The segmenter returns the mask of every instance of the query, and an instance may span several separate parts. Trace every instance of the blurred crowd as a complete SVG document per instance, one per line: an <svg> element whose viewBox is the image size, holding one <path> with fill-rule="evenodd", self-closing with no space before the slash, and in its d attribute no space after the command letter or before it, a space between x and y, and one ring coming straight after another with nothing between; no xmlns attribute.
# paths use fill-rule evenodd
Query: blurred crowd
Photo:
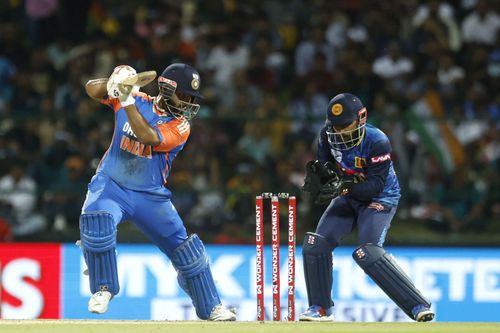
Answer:
<svg viewBox="0 0 500 333"><path fill-rule="evenodd" d="M257 192L288 192L299 196L299 230L313 230L322 209L316 209L300 191L306 162L315 157L316 136L323 123L329 99L342 91L357 94L367 107L369 121L387 133L393 144L393 158L404 195L394 223L422 224L431 232L451 233L490 232L500 220L499 156L500 94L500 17L498 0L425 1L407 0L381 1L359 0L249 0L179 1L15 0L0 2L0 238L4 240L70 240L78 238L78 220L87 185L111 139L114 118L112 111L85 96L84 85L90 78L107 77L117 64L130 64L138 70L163 70L168 64L179 61L193 64L201 73L204 98L199 115L193 120L191 136L183 152L176 158L167 186L174 192L173 201L191 232L198 232L211 243L252 243L254 232L254 202ZM143 88L149 95L157 95L155 84Z"/></svg>

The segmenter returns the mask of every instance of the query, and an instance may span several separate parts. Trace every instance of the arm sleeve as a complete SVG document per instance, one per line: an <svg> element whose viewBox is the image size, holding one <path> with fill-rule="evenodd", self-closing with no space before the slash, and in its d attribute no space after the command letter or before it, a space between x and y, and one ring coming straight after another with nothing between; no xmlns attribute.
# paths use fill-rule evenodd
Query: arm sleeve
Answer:
<svg viewBox="0 0 500 333"><path fill-rule="evenodd" d="M190 133L190 126L188 122L176 119L167 123L163 123L155 127L160 139L160 144L152 149L158 152L166 152L170 151L176 147L185 143Z"/></svg>
<svg viewBox="0 0 500 333"><path fill-rule="evenodd" d="M372 152L370 157L367 162L366 181L354 185L350 191L349 196L355 199L363 201L367 201L371 200L376 196L383 191L384 187L389 171L391 163L391 146L389 140L384 140L375 143L372 148Z"/></svg>

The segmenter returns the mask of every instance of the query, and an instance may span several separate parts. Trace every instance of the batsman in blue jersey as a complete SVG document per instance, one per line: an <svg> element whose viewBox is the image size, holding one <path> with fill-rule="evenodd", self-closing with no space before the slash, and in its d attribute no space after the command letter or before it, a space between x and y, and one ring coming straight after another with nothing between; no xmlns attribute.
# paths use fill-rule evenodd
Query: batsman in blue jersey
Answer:
<svg viewBox="0 0 500 333"><path fill-rule="evenodd" d="M127 65L117 66L109 79L98 79L89 81L86 86L87 94L95 100L110 107L115 113L115 126L112 141L90 183L80 218L80 243L88 268L90 287L92 294L88 304L88 311L95 313L107 312L109 302L119 291L116 255L117 227L123 220L130 220L169 257L178 274L178 282L191 298L199 318L216 321L231 321L236 319L235 313L222 306L212 275L204 245L196 234L188 235L182 220L171 201L171 193L165 185L174 159L183 148L190 133L190 121L196 114L200 106L196 102L200 97L200 75L194 68L186 64L175 63L167 67L158 78L159 95L153 98L139 91L141 80L148 79ZM155 78L155 73L149 81Z"/></svg>
<svg viewBox="0 0 500 333"><path fill-rule="evenodd" d="M332 252L341 242L344 236L357 227L359 247L353 252L353 258L357 263L409 317L417 321L431 321L434 317L430 302L418 291L390 254L386 253L383 247L386 235L396 211L400 196L400 189L391 158L391 145L388 138L382 131L367 123L367 111L358 97L348 93L336 95L329 103L325 125L319 133L317 160L309 162L306 166L306 174L303 190L310 193L317 204L328 205L321 218L314 233L310 232L306 233L303 245L303 257L305 278L308 295L309 308L299 316L300 321L333 321L332 282Z"/></svg>

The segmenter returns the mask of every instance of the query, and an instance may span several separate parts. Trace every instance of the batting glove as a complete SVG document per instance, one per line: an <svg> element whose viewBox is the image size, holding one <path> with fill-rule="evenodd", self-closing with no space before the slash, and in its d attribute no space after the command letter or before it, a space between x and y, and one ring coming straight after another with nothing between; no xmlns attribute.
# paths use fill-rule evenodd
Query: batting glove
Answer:
<svg viewBox="0 0 500 333"><path fill-rule="evenodd" d="M132 76L136 75L136 71L133 67L126 65L121 65L116 67L108 80L107 85L107 92L109 97L119 99L123 107L131 105L135 103L135 98L130 94L139 90L139 86L124 85L123 82L126 79Z"/></svg>

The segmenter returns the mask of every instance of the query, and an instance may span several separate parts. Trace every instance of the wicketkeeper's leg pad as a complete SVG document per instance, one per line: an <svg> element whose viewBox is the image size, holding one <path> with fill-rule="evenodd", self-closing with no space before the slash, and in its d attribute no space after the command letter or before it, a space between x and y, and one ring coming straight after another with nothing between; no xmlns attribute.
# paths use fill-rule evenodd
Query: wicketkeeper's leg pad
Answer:
<svg viewBox="0 0 500 333"><path fill-rule="evenodd" d="M412 309L418 305L424 305L430 308L431 304L414 285L405 272L399 267L394 258L381 247L373 244L366 244L356 249L353 253L353 257L356 262L391 299L411 318L415 319L412 313Z"/></svg>
<svg viewBox="0 0 500 333"><path fill-rule="evenodd" d="M191 298L197 314L200 319L208 319L214 307L221 303L210 268L209 260L202 242L196 234L191 234L188 239L175 249L172 253L171 260L178 273L178 279L181 286Z"/></svg>
<svg viewBox="0 0 500 333"><path fill-rule="evenodd" d="M309 306L314 305L319 305L325 309L331 308L334 304L331 296L333 280L332 261L332 253L333 247L324 236L315 233L307 232L305 235L302 252L303 256L304 273L305 277Z"/></svg>
<svg viewBox="0 0 500 333"><path fill-rule="evenodd" d="M90 285L90 289L92 293L99 291L108 291L115 295L119 292L119 284L117 271L116 254L116 227L112 215L106 212L100 211L98 212L89 212L80 215L80 229L81 245L88 268Z"/></svg>

